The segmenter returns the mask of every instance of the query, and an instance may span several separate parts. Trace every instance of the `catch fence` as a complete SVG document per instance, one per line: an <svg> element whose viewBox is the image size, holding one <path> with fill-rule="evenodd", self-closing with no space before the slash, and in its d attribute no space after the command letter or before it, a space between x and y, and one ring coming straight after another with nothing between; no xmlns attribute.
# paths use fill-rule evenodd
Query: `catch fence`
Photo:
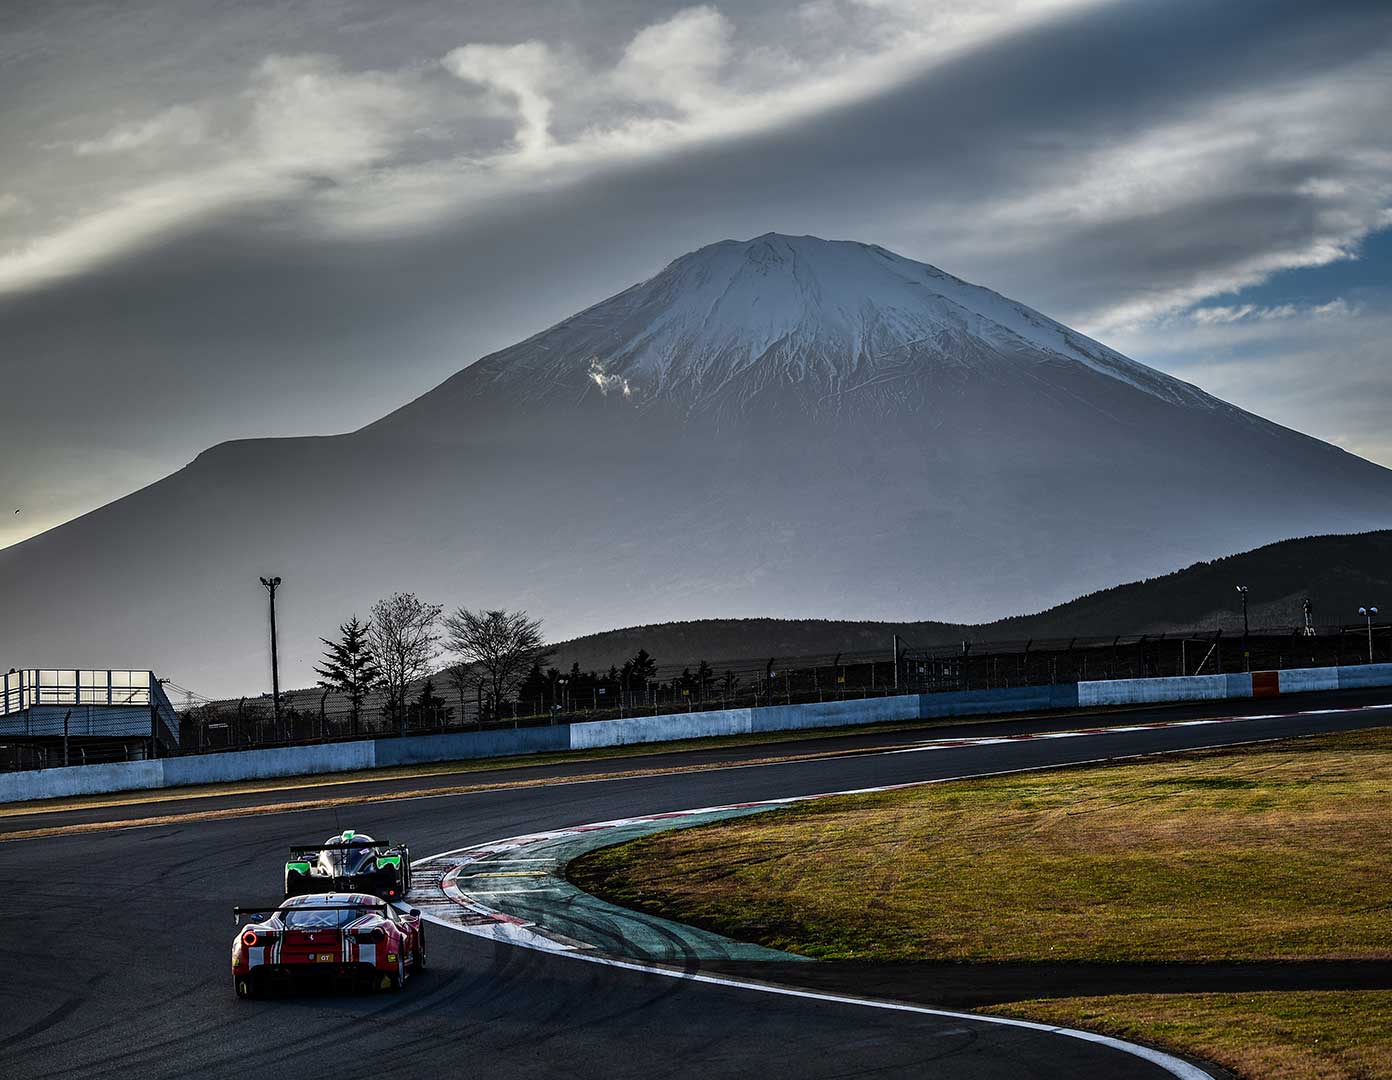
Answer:
<svg viewBox="0 0 1392 1080"><path fill-rule="evenodd" d="M1130 678L1213 674L1392 661L1392 625L1255 628L1246 637L1239 631L1190 631L1160 634L925 644L889 639L879 651L654 666L649 672L622 675L553 670L491 709L478 685L449 685L444 675L432 679L433 694L421 682L410 687L403 707L376 690L356 705L340 694L320 688L282 692L279 709L270 695L200 702L172 695L178 715L178 746L161 746L161 756L322 743L355 739L535 726L718 709L751 708L899 694L924 694ZM0 771L130 759L150 754L149 741L103 733L94 719L79 739L0 737Z"/></svg>

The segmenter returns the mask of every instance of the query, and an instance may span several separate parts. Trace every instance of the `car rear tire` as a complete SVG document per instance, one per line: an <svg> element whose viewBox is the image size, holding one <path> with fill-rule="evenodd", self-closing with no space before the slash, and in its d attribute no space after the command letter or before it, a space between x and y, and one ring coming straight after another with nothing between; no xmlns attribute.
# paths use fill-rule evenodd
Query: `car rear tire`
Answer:
<svg viewBox="0 0 1392 1080"><path fill-rule="evenodd" d="M248 1000L258 998L262 996L260 981L252 977L250 973L233 976L234 992L239 1000Z"/></svg>

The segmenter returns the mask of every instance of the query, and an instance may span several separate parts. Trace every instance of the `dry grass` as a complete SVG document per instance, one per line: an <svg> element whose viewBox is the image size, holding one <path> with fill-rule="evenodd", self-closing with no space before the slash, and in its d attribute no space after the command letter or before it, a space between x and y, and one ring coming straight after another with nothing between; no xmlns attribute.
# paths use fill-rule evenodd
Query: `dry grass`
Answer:
<svg viewBox="0 0 1392 1080"><path fill-rule="evenodd" d="M1072 770L1018 775L825 801L712 826L667 833L591 854L571 865L581 886L633 907L655 911L738 938L816 957L873 960L1150 960L1392 957L1392 831L1392 730L1381 730Z"/></svg>
<svg viewBox="0 0 1392 1080"><path fill-rule="evenodd" d="M1182 1049L1227 1067L1242 1077L1290 1080L1392 1080L1392 991L1348 991L1173 995L1139 995L1027 1001L987 1011L1100 1031L1116 1036Z"/></svg>

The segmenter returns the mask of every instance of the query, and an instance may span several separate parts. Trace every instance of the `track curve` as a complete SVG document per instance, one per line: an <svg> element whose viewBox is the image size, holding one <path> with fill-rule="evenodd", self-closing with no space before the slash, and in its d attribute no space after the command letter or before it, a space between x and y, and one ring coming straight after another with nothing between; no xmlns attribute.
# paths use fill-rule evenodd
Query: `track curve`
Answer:
<svg viewBox="0 0 1392 1080"><path fill-rule="evenodd" d="M1386 721L1384 710L1348 711L1346 699L1310 700L1231 724L1137 728L1135 714L1089 718L1089 725L1126 724L1130 730L1066 739L1010 740L917 753L874 752L872 736L847 755L743 766L734 752L725 768L442 796L414 796L403 781L401 799L360 808L292 809L227 820L190 820L3 844L0 859L13 902L0 924L0 954L7 962L0 988L0 1073L11 1078L242 1076L253 1070L353 1077L469 1075L508 1077L800 1076L819 1077L939 1075L967 1080L1060 1077L1170 1077L1169 1072L1104 1045L957 1016L866 1009L836 1000L750 993L739 987L592 964L437 930L431 940L432 968L404 996L312 996L253 1003L236 1002L227 984L232 905L274 901L283 846L352 827L409 841L417 851L447 850L506 836L637 814L1089 761L1355 728ZM931 734L881 736L886 752Z"/></svg>

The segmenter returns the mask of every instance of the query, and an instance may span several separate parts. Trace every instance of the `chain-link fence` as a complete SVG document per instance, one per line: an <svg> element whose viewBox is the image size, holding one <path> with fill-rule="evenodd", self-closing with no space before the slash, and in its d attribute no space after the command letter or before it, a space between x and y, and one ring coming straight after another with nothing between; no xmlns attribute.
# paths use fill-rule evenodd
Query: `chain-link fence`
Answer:
<svg viewBox="0 0 1392 1080"><path fill-rule="evenodd" d="M1254 628L1251 633L1212 631L1065 639L971 642L921 648L905 640L887 640L880 651L752 659L679 665L629 664L606 673L550 670L530 679L509 699L491 706L478 683L441 676L414 684L400 702L375 689L356 703L338 692L317 688L283 692L278 706L269 694L214 701L176 700L178 740L158 747L161 756L421 734L498 729L716 709L761 707L890 695L963 691L1096 680L1223 673L1392 661L1392 625ZM151 752L149 738L101 726L112 722L75 704L67 713L67 734L0 734L0 771L142 758Z"/></svg>

